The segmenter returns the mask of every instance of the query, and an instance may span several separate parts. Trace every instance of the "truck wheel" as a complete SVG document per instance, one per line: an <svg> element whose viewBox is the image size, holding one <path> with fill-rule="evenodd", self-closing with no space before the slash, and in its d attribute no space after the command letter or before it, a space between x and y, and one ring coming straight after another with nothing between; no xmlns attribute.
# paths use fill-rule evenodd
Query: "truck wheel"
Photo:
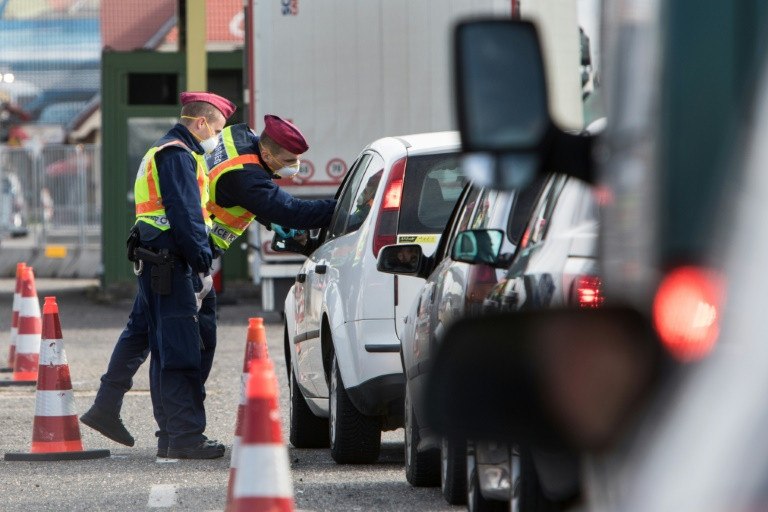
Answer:
<svg viewBox="0 0 768 512"><path fill-rule="evenodd" d="M314 415L307 404L298 386L294 372L292 367L289 362L290 394L290 425L289 440L292 445L297 448L323 448L329 446L328 425L328 420Z"/></svg>
<svg viewBox="0 0 768 512"><path fill-rule="evenodd" d="M466 448L466 441L461 439L451 439L443 437L441 444L440 456L441 462L441 491L444 497L449 504L457 505L466 503L467 495Z"/></svg>
<svg viewBox="0 0 768 512"><path fill-rule="evenodd" d="M467 508L469 512L508 512L510 504L508 501L500 501L487 499L482 496L474 452L474 448L468 443L466 455L467 493ZM520 512L526 510L521 508Z"/></svg>
<svg viewBox="0 0 768 512"><path fill-rule="evenodd" d="M420 452L416 449L420 441L418 430L418 424L414 414L411 398L410 387L406 385L404 419L404 434L405 466L406 480L415 487L431 487L439 485L440 470L439 451L432 449Z"/></svg>
<svg viewBox="0 0 768 512"><path fill-rule="evenodd" d="M380 450L381 438L380 422L378 418L365 416L358 411L352 403L343 384L335 354L333 354L331 371L330 394L330 414L329 429L331 456L337 463L346 464L373 463L378 459Z"/></svg>

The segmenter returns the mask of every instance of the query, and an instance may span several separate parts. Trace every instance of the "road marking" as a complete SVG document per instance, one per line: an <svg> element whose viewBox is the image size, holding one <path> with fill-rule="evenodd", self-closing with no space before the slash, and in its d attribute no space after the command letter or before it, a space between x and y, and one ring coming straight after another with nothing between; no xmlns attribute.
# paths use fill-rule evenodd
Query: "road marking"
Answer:
<svg viewBox="0 0 768 512"><path fill-rule="evenodd" d="M157 485L152 485L147 506L151 508L160 508L171 507L176 504L176 492L177 486L169 484L161 484Z"/></svg>

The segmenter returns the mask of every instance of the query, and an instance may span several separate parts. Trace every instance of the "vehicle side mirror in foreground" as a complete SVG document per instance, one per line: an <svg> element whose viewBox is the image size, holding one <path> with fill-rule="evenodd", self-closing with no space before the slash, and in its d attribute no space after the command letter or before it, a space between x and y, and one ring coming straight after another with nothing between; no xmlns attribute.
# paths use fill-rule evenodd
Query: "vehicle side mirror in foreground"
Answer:
<svg viewBox="0 0 768 512"><path fill-rule="evenodd" d="M565 133L553 124L549 111L544 63L536 25L528 21L492 19L467 21L457 24L454 34L456 109L463 150L466 154L463 164L467 175L480 185L500 189L513 189L526 186L539 174L556 170L593 183L591 159L592 136Z"/></svg>
<svg viewBox="0 0 768 512"><path fill-rule="evenodd" d="M605 449L618 439L656 383L665 357L648 320L633 309L607 307L593 310L562 309L488 316L460 320L447 330L428 376L426 404L431 424L443 435L514 442L532 442L552 446L568 446L578 449Z"/></svg>
<svg viewBox="0 0 768 512"><path fill-rule="evenodd" d="M474 264L479 263L491 265L495 265L498 261L504 234L501 230L483 229L469 230L458 233L452 247L451 258L456 261Z"/></svg>
<svg viewBox="0 0 768 512"><path fill-rule="evenodd" d="M420 277L421 264L423 259L423 252L421 246L417 244L403 244L397 245L385 246L380 250L377 261L377 270L381 272L403 275L410 275Z"/></svg>

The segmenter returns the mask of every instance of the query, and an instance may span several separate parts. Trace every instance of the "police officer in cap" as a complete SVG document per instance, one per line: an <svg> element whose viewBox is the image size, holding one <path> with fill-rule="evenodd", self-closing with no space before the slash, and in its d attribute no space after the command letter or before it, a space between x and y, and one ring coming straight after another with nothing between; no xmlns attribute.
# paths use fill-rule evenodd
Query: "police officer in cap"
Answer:
<svg viewBox="0 0 768 512"><path fill-rule="evenodd" d="M277 177L293 177L299 169L299 157L309 148L305 138L293 124L276 116L267 115L264 130L258 138L244 123L224 128L214 152L206 155L209 172L209 197L207 208L212 215L211 239L214 255L226 250L254 219L266 224L279 223L301 229L321 228L329 225L336 200L302 200L291 196L277 186L272 180ZM132 377L146 358L148 344L146 331L142 331L139 323L135 322L125 330L115 349L92 408L80 420L111 439L133 447L134 440L119 418L123 395L132 387ZM212 290L203 300L199 315L201 333L203 342L204 382L210 368L216 343L215 308L215 295ZM159 444L158 456L167 455ZM101 421L92 421L96 413ZM102 413L105 409L109 411L108 416Z"/></svg>
<svg viewBox="0 0 768 512"><path fill-rule="evenodd" d="M128 367L128 383L115 382L105 387L105 375L93 407L80 420L118 442L132 446L133 439L118 419L123 395L130 387L133 374L146 357L147 338L152 356L150 366L150 384L153 412L158 425L158 456L204 459L221 457L224 453L224 445L205 437L204 383L212 363L214 346L206 347L198 318L198 299L211 288L212 280L209 274L212 258L209 234L212 224L206 208L208 201L208 181L202 156L214 149L227 118L236 110L233 103L215 94L186 92L181 95L181 120L145 154L138 171L135 185L137 248L134 253L137 258L138 291L128 323L115 348L108 372L115 366L122 367L122 379Z"/></svg>

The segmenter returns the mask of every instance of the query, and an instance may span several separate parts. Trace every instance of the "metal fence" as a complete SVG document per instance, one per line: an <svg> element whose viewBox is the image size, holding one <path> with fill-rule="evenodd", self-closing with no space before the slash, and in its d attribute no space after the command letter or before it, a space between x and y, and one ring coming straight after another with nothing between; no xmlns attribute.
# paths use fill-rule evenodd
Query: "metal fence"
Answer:
<svg viewBox="0 0 768 512"><path fill-rule="evenodd" d="M38 246L57 244L80 247L100 243L101 215L101 168L100 145L61 145L46 145L38 150L27 148L0 147L0 233L1 237L28 238Z"/></svg>

